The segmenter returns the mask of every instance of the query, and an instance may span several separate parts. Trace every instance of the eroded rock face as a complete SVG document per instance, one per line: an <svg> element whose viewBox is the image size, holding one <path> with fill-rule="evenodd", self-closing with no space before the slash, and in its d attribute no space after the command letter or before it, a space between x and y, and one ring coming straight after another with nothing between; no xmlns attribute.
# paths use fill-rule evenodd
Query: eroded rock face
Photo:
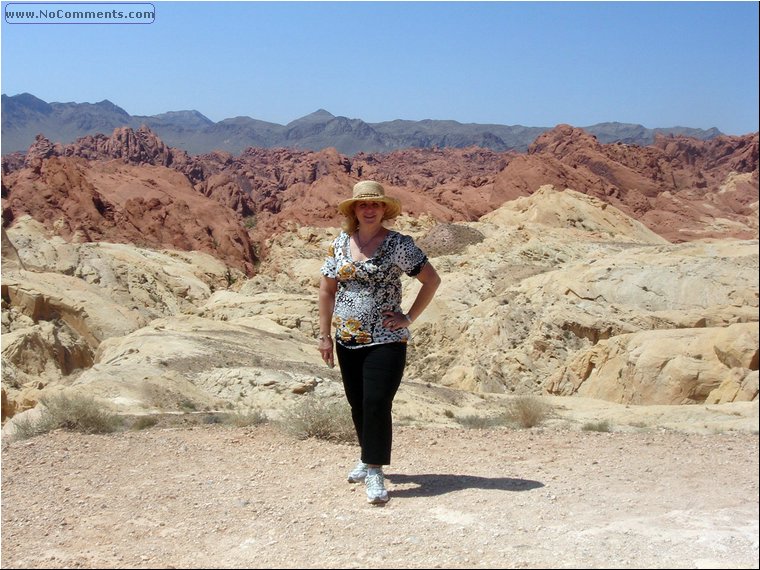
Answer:
<svg viewBox="0 0 760 570"><path fill-rule="evenodd" d="M191 401L195 407L281 405L306 392L339 394L335 372L322 367L312 341L316 332L319 268L339 223L335 208L358 178L376 178L404 202L404 213L393 225L425 246L444 281L432 304L414 327L407 378L473 392L575 394L645 404L757 400L758 245L757 240L757 137L728 137L700 144L668 137L647 148L603 144L572 127L561 126L537 139L526 156L473 149L404 151L347 158L332 150L314 152L250 149L238 157L220 152L193 158L168 148L144 129L84 140L76 147L61 147L39 138L21 169L17 159L3 164L3 411L9 415L33 406L44 391L63 386L99 396L119 410L154 410ZM404 283L408 304L419 283L408 278ZM255 242L267 256L262 260L252 252ZM276 364L271 351L284 355L283 365Z"/></svg>
<svg viewBox="0 0 760 570"><path fill-rule="evenodd" d="M15 242L18 264L9 264L3 256L2 310L3 360L3 383L8 410L15 411L34 405L45 387L70 383L96 362L96 353L105 340L125 336L146 326L157 318L191 312L216 290L230 287L230 270L224 263L205 254L190 252L147 250L124 244L99 243L73 244L49 234L41 224L26 216L7 232L8 243ZM238 272L235 277L241 281L244 275Z"/></svg>
<svg viewBox="0 0 760 570"><path fill-rule="evenodd" d="M568 125L562 125L537 137L526 155L518 155L499 173L494 182L490 202L493 207L522 196L529 195L542 185L550 184L560 189L573 188L611 204L672 242L688 241L692 239L734 237L742 239L757 239L758 136L753 134L740 137L718 137L710 141L696 141L683 137L659 137L653 146L641 147L619 144L600 145L592 135Z"/></svg>
<svg viewBox="0 0 760 570"><path fill-rule="evenodd" d="M116 128L109 137L102 134L85 136L70 144L60 148L54 155L85 158L89 160L105 160L121 158L127 163L152 165L159 166L183 165L189 161L188 154L181 150L170 148L147 127L143 126L137 130L127 127ZM38 137L35 144L45 148L44 141Z"/></svg>
<svg viewBox="0 0 760 570"><path fill-rule="evenodd" d="M758 323L758 241L696 242L689 244L667 244L658 236L611 206L599 207L596 199L566 191L558 196L553 189L545 188L530 197L510 202L474 225L487 239L462 254L433 259L445 279L430 311L431 322L419 325L415 343L421 357L409 367L426 380L477 391L525 393L581 393L582 380L589 374L587 351L598 361L603 341L614 347L624 338L656 331L660 339L699 327L706 333L705 345L713 349L725 328L737 323ZM753 368L737 362L754 362L746 353L753 343L743 340L741 357L712 357L709 375L707 358L682 373L700 388L694 391L693 401L704 401L720 383L717 378L738 374L742 380ZM622 402L636 394L646 403L682 403L689 398L662 381L650 390L636 389L622 381L627 390L597 389L592 396ZM668 352L673 359L695 361L686 345L670 342ZM566 365L579 379L556 381ZM616 354L630 354L622 347ZM727 343L736 348L737 339ZM565 363L578 359L572 367Z"/></svg>
<svg viewBox="0 0 760 570"><path fill-rule="evenodd" d="M719 403L757 399L758 241L714 240L673 245L617 209L591 196L546 186L530 196L506 204L477 222L458 222L455 227L476 238L430 254L443 282L433 302L414 326L406 377L419 382L482 393L579 395L631 404ZM4 376L7 414L33 406L40 395L64 382L72 389L96 395L120 410L146 411L191 405L198 409L229 406L264 407L273 416L301 393L340 395L337 371L322 366L313 339L318 330L317 295L320 265L337 228L304 227L271 237L269 259L254 278L230 280L225 264L206 255L142 249L122 244L72 244L46 233L41 224L25 217L7 231L23 266L3 274ZM456 234L431 218L400 217L394 227L422 242ZM405 298L409 304L419 282L405 277Z"/></svg>
<svg viewBox="0 0 760 570"><path fill-rule="evenodd" d="M110 136L95 135L61 147L40 136L25 157L27 170L39 175L44 162L58 157L84 158L90 161L117 161L136 166L163 166L180 172L197 192L234 211L256 245L265 253L267 240L274 232L291 231L300 225L335 226L340 221L334 205L347 196L356 180L371 178L384 184L389 193L403 199L404 211L413 216L428 215L445 222L474 221L507 201L530 195L547 183L561 190L567 187L613 205L671 242L680 242L703 238L758 238L758 134L701 141L684 137L660 136L648 147L620 144L601 144L592 135L569 125L561 125L540 135L525 153L500 153L482 149L409 149L387 153L360 153L350 158L330 149L317 152L288 149L248 149L238 156L219 151L192 157L180 150L169 148L146 127L116 129ZM7 156L3 162L3 172L12 172L21 166L17 156ZM4 209L6 222L17 212ZM3 183L10 196L14 187Z"/></svg>
<svg viewBox="0 0 760 570"><path fill-rule="evenodd" d="M198 193L183 175L164 167L134 166L118 161L104 162L55 157L43 160L38 171L26 169L7 175L4 181L11 190L4 202L4 211L12 213L10 218L16 219L24 215L31 216L68 241L132 243L148 247L211 252L232 267L250 274L257 259L248 235L234 211Z"/></svg>
<svg viewBox="0 0 760 570"><path fill-rule="evenodd" d="M425 251L430 256L434 256L458 254L465 250L468 246L480 243L484 240L484 235L477 230L468 226L461 224L444 224L437 225L417 242L417 245Z"/></svg>
<svg viewBox="0 0 760 570"><path fill-rule="evenodd" d="M719 403L757 399L758 392L757 373L758 327L756 322L732 324L726 327L690 329L686 328L644 331L621 335L602 341L578 355L549 379L548 393L560 395L579 395L627 404L646 404L655 402L669 404ZM721 345L729 348L730 358L720 349Z"/></svg>

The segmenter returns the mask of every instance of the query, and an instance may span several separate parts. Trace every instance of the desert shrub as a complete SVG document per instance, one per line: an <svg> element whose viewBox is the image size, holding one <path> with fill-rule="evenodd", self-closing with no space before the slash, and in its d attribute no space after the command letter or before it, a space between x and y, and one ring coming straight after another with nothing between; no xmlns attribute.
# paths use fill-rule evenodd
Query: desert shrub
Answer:
<svg viewBox="0 0 760 570"><path fill-rule="evenodd" d="M14 430L12 433L13 440L19 441L31 438L46 433L51 429L45 424L47 423L40 420L43 418L37 418L21 417L13 420Z"/></svg>
<svg viewBox="0 0 760 570"><path fill-rule="evenodd" d="M206 414L202 423L209 424L219 424L238 427L243 427L259 425L269 421L264 413L257 409L255 409L245 412L236 411L234 412L222 412Z"/></svg>
<svg viewBox="0 0 760 570"><path fill-rule="evenodd" d="M186 412L197 411L198 405L180 391L176 389L172 389L159 383L146 381L140 384L140 391L141 399L148 405L154 407L160 411L182 411Z"/></svg>
<svg viewBox="0 0 760 570"><path fill-rule="evenodd" d="M581 429L585 431L606 432L611 432L611 425L609 420L602 420L597 422L588 422L583 425Z"/></svg>
<svg viewBox="0 0 760 570"><path fill-rule="evenodd" d="M187 411L197 411L197 404L192 400L188 398L182 398L178 403L180 410Z"/></svg>
<svg viewBox="0 0 760 570"><path fill-rule="evenodd" d="M220 424L223 422L223 418L221 414L210 413L204 415L201 420L203 424Z"/></svg>
<svg viewBox="0 0 760 570"><path fill-rule="evenodd" d="M311 437L330 441L351 443L356 441L356 435L348 404L343 401L327 401L311 395L302 398L295 404L285 410L281 419L281 424L285 431L300 439L306 439Z"/></svg>
<svg viewBox="0 0 760 570"><path fill-rule="evenodd" d="M158 417L151 415L137 417L131 426L131 429L137 431L153 427L157 425L159 421Z"/></svg>
<svg viewBox="0 0 760 570"><path fill-rule="evenodd" d="M16 430L14 434L14 439L24 439L43 434L56 429L62 429L89 434L114 432L121 428L123 422L121 417L109 411L91 397L76 395L57 394L52 396L44 396L39 400L44 406L39 417L31 419L21 418L15 421Z"/></svg>
<svg viewBox="0 0 760 570"><path fill-rule="evenodd" d="M234 412L226 414L225 422L233 425L237 427L244 427L260 425L266 423L268 419L265 413L258 409L253 409L246 412Z"/></svg>
<svg viewBox="0 0 760 570"><path fill-rule="evenodd" d="M106 409L91 397L78 395L74 396L69 396L65 394L58 394L41 398L41 402L45 407L40 421L48 421L52 429L62 429L84 433L110 433L119 429L122 425L122 418Z"/></svg>
<svg viewBox="0 0 760 570"><path fill-rule="evenodd" d="M504 415L495 417L481 416L470 414L471 415L459 416L455 418L458 423L465 427L472 429L488 429L504 425L507 423L507 419Z"/></svg>
<svg viewBox="0 0 760 570"><path fill-rule="evenodd" d="M536 396L525 395L516 397L509 402L505 411L505 417L507 421L514 423L526 428L534 427L542 423L549 415L551 411L551 406Z"/></svg>

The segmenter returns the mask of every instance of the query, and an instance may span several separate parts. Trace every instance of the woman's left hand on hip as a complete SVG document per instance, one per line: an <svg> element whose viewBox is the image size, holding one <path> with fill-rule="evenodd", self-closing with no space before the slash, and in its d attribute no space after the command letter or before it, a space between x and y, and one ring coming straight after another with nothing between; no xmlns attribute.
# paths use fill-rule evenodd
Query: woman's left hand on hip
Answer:
<svg viewBox="0 0 760 570"><path fill-rule="evenodd" d="M391 330L396 330L407 327L411 324L409 320L405 314L401 312L386 311L382 313L385 318L383 320L383 326Z"/></svg>

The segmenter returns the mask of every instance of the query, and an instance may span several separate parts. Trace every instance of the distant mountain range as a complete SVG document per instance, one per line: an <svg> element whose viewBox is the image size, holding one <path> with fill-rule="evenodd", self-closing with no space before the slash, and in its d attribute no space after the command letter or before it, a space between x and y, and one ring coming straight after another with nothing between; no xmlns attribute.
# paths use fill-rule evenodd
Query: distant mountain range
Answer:
<svg viewBox="0 0 760 570"><path fill-rule="evenodd" d="M215 123L197 111L173 111L151 116L134 116L108 100L95 103L48 103L28 93L13 96L2 95L2 154L27 150L40 132L53 142L70 143L82 136L100 133L110 135L114 128L128 126L135 129L145 124L168 145L186 150L189 154L201 154L217 150L224 150L236 155L249 147L275 148L279 147L312 150L334 147L341 153L351 155L361 152L385 152L405 148L461 148L476 146L497 151L525 151L538 136L554 127L464 123L448 120L398 120L374 123L334 115L322 109L283 125L245 117L228 118ZM683 135L707 141L723 134L717 128L705 129L678 127L649 129L637 124L606 122L580 128L594 135L602 143L619 142L644 146L651 144L656 134Z"/></svg>

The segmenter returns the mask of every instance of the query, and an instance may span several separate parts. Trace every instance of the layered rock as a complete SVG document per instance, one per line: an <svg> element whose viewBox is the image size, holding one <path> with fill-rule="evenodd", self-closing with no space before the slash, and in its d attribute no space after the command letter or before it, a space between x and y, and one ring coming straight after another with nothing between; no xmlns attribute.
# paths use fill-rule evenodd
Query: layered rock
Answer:
<svg viewBox="0 0 760 570"><path fill-rule="evenodd" d="M420 356L409 368L425 380L477 391L524 393L587 393L567 386L580 386L590 371L583 366L593 358L603 362L599 346L604 340L612 346L628 335L657 331L658 339L683 337L683 330L702 328L708 345L714 346L725 328L737 323L758 323L758 256L756 240L672 245L614 208L586 196L544 188L531 197L513 201L472 225L487 237L481 244L469 247L462 253L433 259L444 279L435 301L419 323L415 346ZM686 359L697 364L683 373L698 387L692 401L705 401L720 384L715 378L736 379L741 385L756 366L743 348L740 366L729 359L698 360L689 355L689 346L672 341L667 352L676 361ZM653 392L627 387L642 398L635 403L674 403L674 387L661 384ZM596 390L594 396L624 403L631 393L616 392L606 385L610 391ZM751 378L741 392L752 400ZM579 354L577 365L564 364ZM673 377L672 384L684 383Z"/></svg>
<svg viewBox="0 0 760 570"><path fill-rule="evenodd" d="M116 128L110 136L101 134L82 137L73 143L64 147L55 155L85 158L89 160L120 159L132 164L144 164L158 166L169 166L176 165L181 167L187 163L189 159L188 154L181 150L170 148L147 127L143 126L136 130L126 127Z"/></svg>
<svg viewBox="0 0 760 570"><path fill-rule="evenodd" d="M385 184L389 192L403 199L405 211L414 216L426 214L446 222L473 221L507 201L534 193L541 185L551 184L560 189L570 188L608 202L674 243L709 237L757 238L758 234L758 135L735 137L720 136L708 141L672 136L660 136L648 147L620 144L602 144L582 129L561 125L540 135L525 153L501 153L483 149L409 149L381 154L360 153L350 158L331 149L320 151L250 148L236 156L221 151L191 157L181 150L169 148L145 126L135 131L128 128L116 129L110 137L100 135L85 137L62 147L39 136L26 158L27 167L39 170L42 160L63 156L82 157L92 160L121 160L130 164L167 166L185 175L196 191L235 211L262 251L273 232L292 230L295 225L334 225L339 222L334 203L350 195L350 188L358 179L373 178ZM4 158L4 172L18 167L18 159Z"/></svg>
<svg viewBox="0 0 760 570"><path fill-rule="evenodd" d="M549 378L547 392L559 395L579 395L627 404L636 404L656 402L670 404L718 403L755 400L758 394L758 322L732 324L724 327L661 329L619 335L600 342L579 354Z"/></svg>
<svg viewBox="0 0 760 570"><path fill-rule="evenodd" d="M7 413L12 415L18 408L32 407L47 386L68 385L96 362L96 354L102 343L110 338L120 338L146 326L157 318L193 312L197 305L217 290L231 286L229 268L217 259L201 253L170 251L161 252L124 244L98 243L73 244L51 235L43 226L26 216L4 235L18 257L16 265L4 254L11 249L4 246L2 295L3 377ZM236 278L242 281L243 274L238 273Z"/></svg>
<svg viewBox="0 0 760 570"><path fill-rule="evenodd" d="M407 378L424 384L482 393L585 395L633 404L718 403L757 399L758 248L757 244L757 137L730 137L701 144L667 138L646 149L600 144L576 129L561 127L538 139L527 155L498 154L476 149L411 151L347 158L332 150L318 152L250 149L237 158L223 152L190 158L160 144L145 131L89 140L73 152L39 138L25 168L7 171L3 179L3 405L6 416L33 405L43 392L60 385L100 396L122 411L150 411L190 403L197 407L264 405L275 410L303 392L338 394L335 372L322 366L312 340L317 328L317 290L323 254L339 229L335 208L358 178L376 178L403 201L405 213L392 226L415 237L427 249L444 282L431 305L414 327ZM405 278L406 300L420 284ZM253 253L254 242L268 255L262 261Z"/></svg>
<svg viewBox="0 0 760 570"><path fill-rule="evenodd" d="M758 135L738 137L718 137L710 141L696 141L682 137L659 137L654 146L636 147L620 144L599 144L592 135L568 125L561 125L539 136L526 154L516 156L497 176L490 199L492 207L531 193L544 184L579 190L613 205L672 242L714 237L734 237L745 239L757 238L758 171L757 167Z"/></svg>
<svg viewBox="0 0 760 570"><path fill-rule="evenodd" d="M135 244L148 247L211 252L234 268L250 274L257 260L251 241L235 212L200 194L192 187L186 177L173 170L159 166L135 166L118 161L86 161L80 158L53 157L43 160L37 169L26 169L7 175L4 180L10 191L3 204L5 218L12 220L29 214L68 241L83 242L105 241Z"/></svg>

